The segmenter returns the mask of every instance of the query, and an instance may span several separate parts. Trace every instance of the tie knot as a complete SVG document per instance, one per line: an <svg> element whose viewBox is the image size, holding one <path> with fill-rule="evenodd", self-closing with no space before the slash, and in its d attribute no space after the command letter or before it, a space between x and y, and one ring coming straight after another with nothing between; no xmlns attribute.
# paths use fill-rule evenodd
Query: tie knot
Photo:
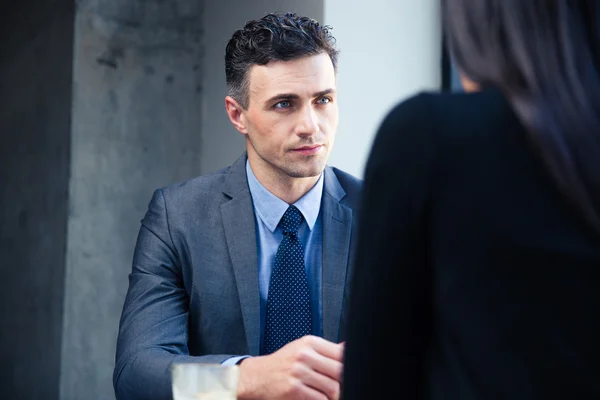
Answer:
<svg viewBox="0 0 600 400"><path fill-rule="evenodd" d="M282 229L284 234L291 233L297 234L300 225L303 219L303 215L296 207L292 205L287 209L282 218L280 222Z"/></svg>

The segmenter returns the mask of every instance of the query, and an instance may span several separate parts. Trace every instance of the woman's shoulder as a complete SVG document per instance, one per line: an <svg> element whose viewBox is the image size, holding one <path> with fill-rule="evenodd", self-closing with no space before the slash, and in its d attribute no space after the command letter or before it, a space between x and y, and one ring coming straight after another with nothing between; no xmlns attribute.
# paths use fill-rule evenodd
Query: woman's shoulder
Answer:
<svg viewBox="0 0 600 400"><path fill-rule="evenodd" d="M371 150L370 167L385 167L406 163L406 167L413 165L426 165L430 164L443 165L448 162L456 162L469 163L480 155L511 147L502 143L515 143L514 138L522 136L523 132L510 106L499 91L487 90L476 93L448 93L420 92L401 101L390 110L379 127Z"/></svg>
<svg viewBox="0 0 600 400"><path fill-rule="evenodd" d="M436 93L422 91L406 98L400 101L387 112L377 131L375 144L379 146L383 150L391 150L399 144L408 140L412 141L413 139L426 141L431 129L431 121L432 115L437 113L439 98L444 96Z"/></svg>
<svg viewBox="0 0 600 400"><path fill-rule="evenodd" d="M506 109L509 105L503 94L499 90L491 88L477 92L443 92L421 91L398 102L388 114L394 118L399 118L403 119L410 118L414 120L429 121L432 114L438 117L451 116L458 114L460 117L469 116L474 117L483 113L487 114Z"/></svg>
<svg viewBox="0 0 600 400"><path fill-rule="evenodd" d="M449 136L457 139L461 136L468 138L472 135L481 135L483 131L493 135L496 128L511 123L517 123L511 107L500 91L495 89L489 89L475 93L455 92L443 93L422 91L399 102L391 109L380 126L380 135L389 135L391 139L401 140L407 136L413 140L432 140L431 134L440 139L444 136Z"/></svg>

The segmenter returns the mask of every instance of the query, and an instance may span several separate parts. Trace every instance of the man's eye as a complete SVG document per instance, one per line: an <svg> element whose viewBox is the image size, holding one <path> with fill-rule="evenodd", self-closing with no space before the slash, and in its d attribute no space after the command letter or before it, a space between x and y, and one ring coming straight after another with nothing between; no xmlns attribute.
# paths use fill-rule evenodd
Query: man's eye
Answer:
<svg viewBox="0 0 600 400"><path fill-rule="evenodd" d="M292 104L288 101L281 101L277 103L276 103L274 107L277 108L289 108L291 105Z"/></svg>
<svg viewBox="0 0 600 400"><path fill-rule="evenodd" d="M322 104L326 104L330 102L331 100L331 99L327 97L324 97L320 99L319 98L318 103Z"/></svg>

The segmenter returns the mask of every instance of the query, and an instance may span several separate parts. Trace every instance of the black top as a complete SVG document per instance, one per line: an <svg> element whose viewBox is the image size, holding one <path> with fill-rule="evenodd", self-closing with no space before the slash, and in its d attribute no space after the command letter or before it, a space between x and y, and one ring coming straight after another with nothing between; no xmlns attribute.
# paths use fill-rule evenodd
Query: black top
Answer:
<svg viewBox="0 0 600 400"><path fill-rule="evenodd" d="M585 399L600 398L600 237L591 230L571 203L561 194L503 95L495 89L473 94L420 94L402 103L389 113L377 134L366 169L364 198L351 303L343 389L344 400L359 399Z"/></svg>

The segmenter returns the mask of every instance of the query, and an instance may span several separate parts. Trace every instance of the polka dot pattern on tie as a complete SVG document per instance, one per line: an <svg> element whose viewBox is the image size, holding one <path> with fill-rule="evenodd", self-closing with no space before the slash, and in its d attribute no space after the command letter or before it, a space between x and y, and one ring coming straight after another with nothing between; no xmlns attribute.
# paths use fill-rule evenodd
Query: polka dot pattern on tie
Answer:
<svg viewBox="0 0 600 400"><path fill-rule="evenodd" d="M303 220L302 213L293 205L287 209L280 222L283 233L283 237L277 252L269 284L265 330L263 344L262 354L270 354L294 340L311 333L311 324L310 301L308 283L305 269L304 248L298 236L298 229Z"/></svg>

